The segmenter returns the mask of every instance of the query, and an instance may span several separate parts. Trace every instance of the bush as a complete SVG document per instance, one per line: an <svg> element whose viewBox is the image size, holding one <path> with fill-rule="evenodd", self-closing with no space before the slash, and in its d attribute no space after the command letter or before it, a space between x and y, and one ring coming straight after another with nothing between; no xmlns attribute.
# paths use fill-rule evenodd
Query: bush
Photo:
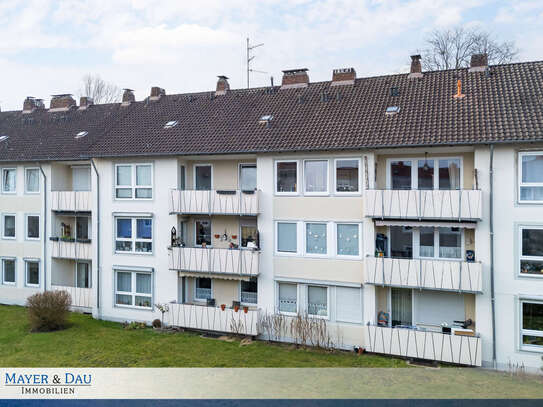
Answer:
<svg viewBox="0 0 543 407"><path fill-rule="evenodd" d="M152 322L153 329L154 328L161 328L162 324L160 320L158 319L154 319Z"/></svg>
<svg viewBox="0 0 543 407"><path fill-rule="evenodd" d="M27 299L28 315L32 332L41 331L51 331L61 329L65 327L68 313L71 302L71 296L65 291L46 291L46 292L34 294Z"/></svg>
<svg viewBox="0 0 543 407"><path fill-rule="evenodd" d="M123 325L125 330L134 330L143 329L147 328L147 325L145 323L141 322L131 321L133 322L125 322Z"/></svg>

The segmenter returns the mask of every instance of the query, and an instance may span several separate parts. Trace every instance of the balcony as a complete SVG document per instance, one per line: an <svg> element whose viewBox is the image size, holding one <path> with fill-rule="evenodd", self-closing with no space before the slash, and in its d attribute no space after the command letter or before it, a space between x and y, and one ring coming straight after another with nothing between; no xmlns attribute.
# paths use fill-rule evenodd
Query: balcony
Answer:
<svg viewBox="0 0 543 407"><path fill-rule="evenodd" d="M249 310L245 313L243 309L236 310L227 308L223 309L216 307L188 304L168 304L169 310L167 314L168 318L168 325L197 330L220 332L237 334L241 335L256 336L259 334L258 327L258 310Z"/></svg>
<svg viewBox="0 0 543 407"><path fill-rule="evenodd" d="M424 359L470 366L481 366L482 353L480 337L474 336L467 336L404 328L394 328L378 326L366 326L364 335L367 352L384 354L410 358Z"/></svg>
<svg viewBox="0 0 543 407"><path fill-rule="evenodd" d="M227 215L243 215L256 216L259 212L259 191L221 190L171 190L170 213L184 214Z"/></svg>
<svg viewBox="0 0 543 407"><path fill-rule="evenodd" d="M364 209L365 208L365 217L378 218L408 219L419 220L455 220L476 221L482 219L482 192L478 190L366 190L365 195Z"/></svg>
<svg viewBox="0 0 543 407"><path fill-rule="evenodd" d="M91 191L51 191L51 208L53 211L64 212L90 212L92 209L92 200Z"/></svg>
<svg viewBox="0 0 543 407"><path fill-rule="evenodd" d="M92 260L92 248L91 241L89 240L82 241L70 240L67 241L56 238L49 238L52 242L52 252L51 256L55 258L59 258L81 260Z"/></svg>
<svg viewBox="0 0 543 407"><path fill-rule="evenodd" d="M229 276L233 278L249 278L259 275L259 251L232 249L200 248L178 247L172 247L169 252L169 266L170 270L200 273L210 273L220 275Z"/></svg>
<svg viewBox="0 0 543 407"><path fill-rule="evenodd" d="M450 260L432 259L411 259L399 258L365 257L365 283L375 285L425 289L455 291L471 293L482 293L482 264L478 262L466 262Z"/></svg>
<svg viewBox="0 0 543 407"><path fill-rule="evenodd" d="M65 291L69 293L72 301L71 305L74 307L88 308L92 308L94 303L92 289L90 288L84 288L69 286L62 286L54 285L51 287L53 291Z"/></svg>

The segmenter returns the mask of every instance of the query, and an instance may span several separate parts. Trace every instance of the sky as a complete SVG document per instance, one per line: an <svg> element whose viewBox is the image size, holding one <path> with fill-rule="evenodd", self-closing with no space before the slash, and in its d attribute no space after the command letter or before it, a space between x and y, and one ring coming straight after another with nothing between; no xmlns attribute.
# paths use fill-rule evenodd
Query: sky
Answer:
<svg viewBox="0 0 543 407"><path fill-rule="evenodd" d="M276 84L280 83L283 69L306 67L311 81L330 80L334 68L354 67L359 77L401 72L409 69L409 56L424 48L424 39L434 30L460 26L485 30L501 41L514 40L519 50L518 61L543 60L543 0L506 1L456 0L197 0L0 0L0 110L21 110L25 96L44 98L47 107L51 94L73 93L78 96L84 74L96 74L122 88L134 88L137 101L148 97L151 86L161 86L168 94L215 90L217 75L228 75L231 88L246 87L246 37L254 44L265 43L254 50L253 69L266 72L251 74L251 87L268 85L272 75Z"/></svg>

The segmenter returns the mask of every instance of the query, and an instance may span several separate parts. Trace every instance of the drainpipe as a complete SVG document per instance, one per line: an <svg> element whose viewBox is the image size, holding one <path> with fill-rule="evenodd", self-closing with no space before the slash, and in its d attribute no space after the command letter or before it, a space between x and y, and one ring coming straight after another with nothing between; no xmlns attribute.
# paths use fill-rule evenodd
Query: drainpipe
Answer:
<svg viewBox="0 0 543 407"><path fill-rule="evenodd" d="M43 245L44 260L43 263L44 287L44 291L47 291L47 244L48 240L47 235L47 220L48 216L47 209L47 178L45 173L39 161L37 164L39 168L44 180L43 195L44 218Z"/></svg>
<svg viewBox="0 0 543 407"><path fill-rule="evenodd" d="M101 275L100 270L101 265L100 256L100 187L99 174L93 159L91 157L91 164L95 172L96 176L96 198L97 205L96 209L97 227L96 233L97 261L96 269L97 271L97 276L96 283L97 281L96 294L96 299L97 315L99 320L101 318L100 303L100 279Z"/></svg>
<svg viewBox="0 0 543 407"><path fill-rule="evenodd" d="M490 199L489 205L490 209L489 219L490 241L490 271L491 293L491 303L492 325L492 357L494 370L497 366L496 355L496 331L495 308L495 298L494 275L494 212L493 214L494 206L493 186L494 172L493 166L494 152L494 146L492 143L490 146L490 169L489 167L490 185L489 187Z"/></svg>

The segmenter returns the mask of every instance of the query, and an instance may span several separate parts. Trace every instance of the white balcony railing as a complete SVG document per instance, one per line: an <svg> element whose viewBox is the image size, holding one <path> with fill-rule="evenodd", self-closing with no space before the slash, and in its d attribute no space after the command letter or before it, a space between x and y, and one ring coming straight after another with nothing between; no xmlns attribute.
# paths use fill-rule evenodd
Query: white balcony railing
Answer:
<svg viewBox="0 0 543 407"><path fill-rule="evenodd" d="M366 350L370 352L410 358L424 359L457 364L475 366L481 366L482 353L480 337L473 336L464 336L404 328L395 328L376 326L365 326L365 338Z"/></svg>
<svg viewBox="0 0 543 407"><path fill-rule="evenodd" d="M83 243L75 241L73 242L59 240L57 241L52 241L52 252L51 256L55 258L60 258L82 260L92 260L92 243Z"/></svg>
<svg viewBox="0 0 543 407"><path fill-rule="evenodd" d="M259 191L253 191L249 192L237 190L171 190L170 213L189 214L205 214L210 215L214 214L233 215L258 215L259 211Z"/></svg>
<svg viewBox="0 0 543 407"><path fill-rule="evenodd" d="M191 329L239 334L244 335L256 336L259 334L258 325L258 310L248 310L246 314L241 307L237 312L233 309L227 308L223 310L218 307L212 307L189 304L168 304L169 310L167 314L169 326L174 326Z"/></svg>
<svg viewBox="0 0 543 407"><path fill-rule="evenodd" d="M450 260L432 259L410 259L375 257L365 257L365 282L368 284L412 288L418 288L438 290L452 290L464 292L478 293L482 292L482 264L478 262L466 262Z"/></svg>
<svg viewBox="0 0 543 407"><path fill-rule="evenodd" d="M455 220L480 220L482 216L482 192L478 190L366 190L364 207L366 217L379 218L414 219Z"/></svg>
<svg viewBox="0 0 543 407"><path fill-rule="evenodd" d="M169 251L169 267L171 270L235 275L242 277L251 277L259 275L259 251L232 249L202 248L174 247Z"/></svg>
<svg viewBox="0 0 543 407"><path fill-rule="evenodd" d="M90 288L84 288L68 286L62 286L54 285L50 288L55 291L65 291L69 293L71 297L73 307L92 308L94 303L92 289Z"/></svg>
<svg viewBox="0 0 543 407"><path fill-rule="evenodd" d="M51 191L51 209L54 211L69 211L90 212L92 209L92 196L90 191Z"/></svg>

